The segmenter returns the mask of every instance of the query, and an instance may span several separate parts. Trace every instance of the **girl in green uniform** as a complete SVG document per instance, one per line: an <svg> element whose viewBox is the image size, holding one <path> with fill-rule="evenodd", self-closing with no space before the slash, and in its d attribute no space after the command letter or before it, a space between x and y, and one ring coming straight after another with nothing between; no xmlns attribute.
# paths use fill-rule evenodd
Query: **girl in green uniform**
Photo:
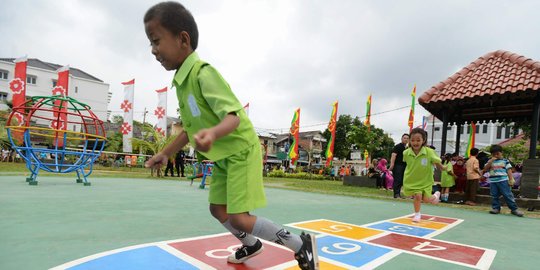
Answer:
<svg viewBox="0 0 540 270"><path fill-rule="evenodd" d="M403 194L408 197L413 195L414 201L414 209L415 213L412 222L420 222L421 218L420 209L422 201L428 203L435 204L439 202L440 192L435 192L432 196L432 187L434 183L433 170L433 165L437 166L442 172L443 168L440 159L434 150L426 146L427 138L427 134L422 128L415 128L411 130L410 137L410 147L403 152L403 160L406 164L406 169L404 175Z"/></svg>
<svg viewBox="0 0 540 270"><path fill-rule="evenodd" d="M455 180L456 176L453 172L453 166L451 162L451 158L452 158L451 154L447 153L444 158L443 166L444 168L441 174L441 185L442 189L441 200L443 202L448 202L450 188L454 186L455 184Z"/></svg>

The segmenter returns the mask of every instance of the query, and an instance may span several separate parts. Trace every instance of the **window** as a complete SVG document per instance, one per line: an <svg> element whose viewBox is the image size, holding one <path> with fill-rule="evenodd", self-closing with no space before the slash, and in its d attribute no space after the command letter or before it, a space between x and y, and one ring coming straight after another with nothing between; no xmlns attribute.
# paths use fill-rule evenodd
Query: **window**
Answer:
<svg viewBox="0 0 540 270"><path fill-rule="evenodd" d="M7 97L8 93L4 92L0 92L0 103L6 103L7 101Z"/></svg>
<svg viewBox="0 0 540 270"><path fill-rule="evenodd" d="M37 85L36 84L37 80L37 76L33 75L28 75L27 78L27 84Z"/></svg>
<svg viewBox="0 0 540 270"><path fill-rule="evenodd" d="M462 134L464 133L464 128L462 124L460 127L459 125L459 133Z"/></svg>
<svg viewBox="0 0 540 270"><path fill-rule="evenodd" d="M476 125L475 128L475 133L478 134L479 134L480 126L481 125Z"/></svg>
<svg viewBox="0 0 540 270"><path fill-rule="evenodd" d="M502 137L502 128L504 127L500 126L497 126L496 138L499 139L503 138Z"/></svg>
<svg viewBox="0 0 540 270"><path fill-rule="evenodd" d="M436 128L433 130L438 131L440 130L440 127L434 127Z"/></svg>
<svg viewBox="0 0 540 270"><path fill-rule="evenodd" d="M486 134L487 133L488 125L489 124L484 124L483 127L482 133Z"/></svg>
<svg viewBox="0 0 540 270"><path fill-rule="evenodd" d="M53 79L52 82L52 87L56 87L57 85L57 80Z"/></svg>
<svg viewBox="0 0 540 270"><path fill-rule="evenodd" d="M505 131L505 137L506 139L510 138L511 132L511 128L510 126L506 126Z"/></svg>
<svg viewBox="0 0 540 270"><path fill-rule="evenodd" d="M0 79L5 80L9 79L8 78L8 71L4 70L0 70Z"/></svg>
<svg viewBox="0 0 540 270"><path fill-rule="evenodd" d="M447 131L451 131L452 130L452 126L448 126Z"/></svg>
<svg viewBox="0 0 540 270"><path fill-rule="evenodd" d="M470 133L471 128L470 127L472 126L468 125L467 126L466 131L467 129L467 134L471 134Z"/></svg>
<svg viewBox="0 0 540 270"><path fill-rule="evenodd" d="M79 87L75 86L75 93L78 93L78 88Z"/></svg>

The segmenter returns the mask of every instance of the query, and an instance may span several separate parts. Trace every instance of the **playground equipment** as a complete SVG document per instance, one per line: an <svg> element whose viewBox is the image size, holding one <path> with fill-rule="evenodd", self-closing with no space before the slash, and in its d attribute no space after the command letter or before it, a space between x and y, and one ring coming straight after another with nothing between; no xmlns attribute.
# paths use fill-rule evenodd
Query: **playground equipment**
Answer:
<svg viewBox="0 0 540 270"><path fill-rule="evenodd" d="M212 161L207 160L205 160L201 162L195 162L192 164L193 168L193 175L186 177L191 180L191 185L193 184L193 180L197 178L202 178L201 182L199 186L200 189L204 189L206 184L206 179L208 176L212 176L212 170L214 165Z"/></svg>
<svg viewBox="0 0 540 270"><path fill-rule="evenodd" d="M7 121L6 129L13 149L26 161L26 165L31 174L26 180L31 185L37 185L37 176L40 169L48 172L59 173L77 172L76 182L89 186L87 178L91 173L94 161L99 157L106 143L105 131L103 127L103 121L98 119L89 106L72 98L60 95L55 96L34 96L21 105L14 108ZM66 130L74 124L79 125L81 132ZM48 147L38 148L37 144L48 145Z"/></svg>

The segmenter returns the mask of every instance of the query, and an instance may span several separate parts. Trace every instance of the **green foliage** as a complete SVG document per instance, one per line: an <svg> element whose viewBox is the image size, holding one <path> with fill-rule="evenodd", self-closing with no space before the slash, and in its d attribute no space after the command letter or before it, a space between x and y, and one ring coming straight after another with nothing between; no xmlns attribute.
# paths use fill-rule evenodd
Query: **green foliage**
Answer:
<svg viewBox="0 0 540 270"><path fill-rule="evenodd" d="M149 125L144 125L146 126L141 127L146 134L146 139L132 138L133 148L142 147L150 153L148 154L156 154L166 147L165 146L169 144L176 136L164 137L160 132L156 131L153 127Z"/></svg>
<svg viewBox="0 0 540 270"><path fill-rule="evenodd" d="M115 152L122 152L123 142L122 133L118 132L109 131L107 135L107 142L104 150L106 151Z"/></svg>
<svg viewBox="0 0 540 270"><path fill-rule="evenodd" d="M372 125L370 132L358 117L353 118L349 115L340 115L336 125L336 136L334 148L334 156L340 158L348 158L351 150L351 146L355 145L362 150L367 149L371 156L376 157L384 157L389 158L392 149L394 145L394 141L383 130ZM330 139L330 133L327 128L322 135L329 141Z"/></svg>
<svg viewBox="0 0 540 270"><path fill-rule="evenodd" d="M304 179L317 180L321 180L330 179L326 176L317 174L312 174L304 172L288 173L286 173L281 170L274 170L268 173L269 178L270 177L281 178L289 178Z"/></svg>

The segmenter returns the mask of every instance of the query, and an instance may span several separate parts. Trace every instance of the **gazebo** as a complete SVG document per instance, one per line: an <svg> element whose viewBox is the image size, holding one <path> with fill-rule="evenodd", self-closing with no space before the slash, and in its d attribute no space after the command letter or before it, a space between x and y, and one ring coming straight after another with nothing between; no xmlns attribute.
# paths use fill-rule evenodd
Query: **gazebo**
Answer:
<svg viewBox="0 0 540 270"><path fill-rule="evenodd" d="M459 130L464 123L498 121L526 121L531 122L531 141L529 149L529 159L525 161L522 182L527 178L531 187L522 185L521 193L528 198L538 198L538 169L540 165L539 159L535 159L537 155L536 151L539 126L540 106L540 63L531 59L508 51L499 50L487 54L479 58L450 77L432 87L419 98L419 103L428 111L443 122L442 131L441 153L445 153L448 125L456 124ZM459 152L460 132L456 134L456 150Z"/></svg>

